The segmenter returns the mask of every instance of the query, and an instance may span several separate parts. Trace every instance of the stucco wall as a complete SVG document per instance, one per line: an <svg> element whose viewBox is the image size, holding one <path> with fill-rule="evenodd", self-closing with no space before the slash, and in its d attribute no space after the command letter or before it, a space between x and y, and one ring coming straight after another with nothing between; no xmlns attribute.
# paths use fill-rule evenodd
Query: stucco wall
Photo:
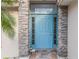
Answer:
<svg viewBox="0 0 79 59"><path fill-rule="evenodd" d="M69 5L68 12L68 58L71 59L78 59L77 55L78 51L77 49L78 45L77 47L78 42L77 44L78 40L78 8L77 4L78 6L77 0L73 0L75 1L73 2Z"/></svg>
<svg viewBox="0 0 79 59"><path fill-rule="evenodd" d="M15 37L12 39L8 38L3 31L1 31L2 33L2 40L1 38L2 44L1 42L2 46L2 48L1 46L2 50L2 56L1 55L2 59L3 59L3 57L17 57L18 55L18 33L17 35L18 29L17 25L18 23L17 24L18 16L18 12L16 11L11 11L11 14L15 17L16 21L16 29L15 27L16 32Z"/></svg>

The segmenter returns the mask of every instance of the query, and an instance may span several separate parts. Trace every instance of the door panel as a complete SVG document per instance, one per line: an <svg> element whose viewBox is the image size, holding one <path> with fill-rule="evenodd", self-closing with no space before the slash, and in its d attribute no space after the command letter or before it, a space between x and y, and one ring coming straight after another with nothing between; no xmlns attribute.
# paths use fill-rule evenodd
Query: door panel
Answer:
<svg viewBox="0 0 79 59"><path fill-rule="evenodd" d="M54 16L52 15L32 15L30 16L29 25L29 33L30 37L29 35L30 43L30 47L35 49L38 48L54 48ZM34 18L34 22L33 20ZM34 37L33 38L33 36L34 36Z"/></svg>
<svg viewBox="0 0 79 59"><path fill-rule="evenodd" d="M35 24L36 22L35 28L36 32L35 30L36 37L34 38L36 39L35 42L36 43L35 46L37 48L53 48L53 35L54 29L53 16L51 15L36 15L36 20Z"/></svg>

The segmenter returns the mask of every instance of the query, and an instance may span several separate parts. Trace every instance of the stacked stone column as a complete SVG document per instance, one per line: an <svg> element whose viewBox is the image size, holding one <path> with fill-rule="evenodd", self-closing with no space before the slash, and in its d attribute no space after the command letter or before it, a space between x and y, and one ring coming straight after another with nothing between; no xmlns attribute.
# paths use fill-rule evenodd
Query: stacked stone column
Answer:
<svg viewBox="0 0 79 59"><path fill-rule="evenodd" d="M67 47L68 49L67 44L67 37L68 33L67 35L68 29L68 7L66 6L59 6L58 9L58 55L61 57L67 57Z"/></svg>
<svg viewBox="0 0 79 59"><path fill-rule="evenodd" d="M20 57L24 57L28 55L28 50L29 52L28 45L28 17L29 5L29 1L27 0L20 0L19 3L19 16L18 25L19 29L18 27L18 32L19 46L19 55Z"/></svg>

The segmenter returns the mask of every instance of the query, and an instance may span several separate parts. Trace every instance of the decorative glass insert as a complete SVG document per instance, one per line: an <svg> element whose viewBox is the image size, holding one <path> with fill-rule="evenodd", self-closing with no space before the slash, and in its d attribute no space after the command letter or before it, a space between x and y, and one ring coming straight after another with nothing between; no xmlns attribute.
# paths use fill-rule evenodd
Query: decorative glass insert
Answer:
<svg viewBox="0 0 79 59"><path fill-rule="evenodd" d="M31 14L57 14L57 5L53 4L32 4L31 7Z"/></svg>
<svg viewBox="0 0 79 59"><path fill-rule="evenodd" d="M54 17L54 43L56 46L56 39L57 41L56 35L57 34L56 31L57 33L56 29L57 31L56 27L57 29L56 24L57 26L56 22L57 24L56 17Z"/></svg>
<svg viewBox="0 0 79 59"><path fill-rule="evenodd" d="M35 44L35 17L32 17L32 44Z"/></svg>

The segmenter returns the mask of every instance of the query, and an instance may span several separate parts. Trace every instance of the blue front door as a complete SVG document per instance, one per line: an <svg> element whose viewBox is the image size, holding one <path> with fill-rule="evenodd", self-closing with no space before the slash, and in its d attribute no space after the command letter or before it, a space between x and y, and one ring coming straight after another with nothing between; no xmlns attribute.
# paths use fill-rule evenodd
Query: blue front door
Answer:
<svg viewBox="0 0 79 59"><path fill-rule="evenodd" d="M30 42L30 47L34 49L45 48L54 48L54 17L57 17L54 15L31 15L30 18L29 22L30 22L29 26L30 24L29 28L30 36L30 40L31 44Z"/></svg>
<svg viewBox="0 0 79 59"><path fill-rule="evenodd" d="M54 25L53 20L54 22L53 18L53 15L36 15L35 25L36 23L35 28L36 31L35 32L36 35L35 40L36 38L35 42L36 44L35 43L35 48L53 48L54 46L53 41L53 37L54 33L53 35L54 29Z"/></svg>
<svg viewBox="0 0 79 59"><path fill-rule="evenodd" d="M57 31L57 24L56 26L57 18L57 5L53 4L32 4L30 9L29 24L29 36L30 48L36 49L49 48L54 48L54 45L56 44L57 36L56 38L57 34L56 35Z"/></svg>

